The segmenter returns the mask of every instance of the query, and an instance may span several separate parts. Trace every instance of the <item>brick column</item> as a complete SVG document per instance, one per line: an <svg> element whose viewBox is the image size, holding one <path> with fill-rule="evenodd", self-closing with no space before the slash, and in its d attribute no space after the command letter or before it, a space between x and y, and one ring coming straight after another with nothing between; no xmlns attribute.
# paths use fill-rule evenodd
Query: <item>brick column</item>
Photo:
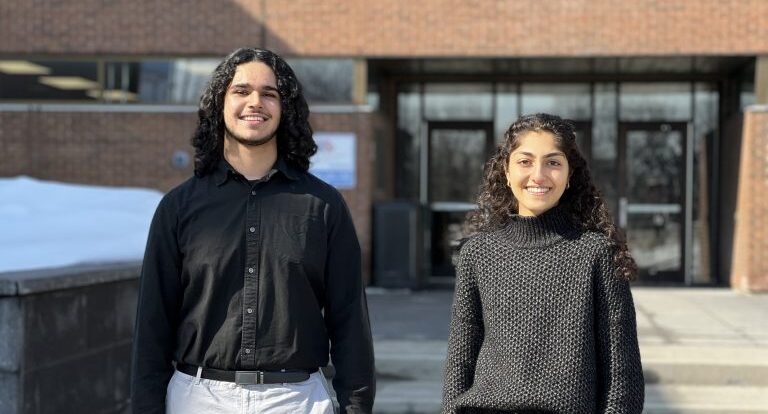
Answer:
<svg viewBox="0 0 768 414"><path fill-rule="evenodd" d="M758 56L756 60L755 69L755 90L756 102L757 104L766 105L768 104L768 55L764 56Z"/></svg>
<svg viewBox="0 0 768 414"><path fill-rule="evenodd" d="M754 105L745 109L742 141L736 214L736 220L731 277L731 285L733 289L748 292L768 292L768 105Z"/></svg>

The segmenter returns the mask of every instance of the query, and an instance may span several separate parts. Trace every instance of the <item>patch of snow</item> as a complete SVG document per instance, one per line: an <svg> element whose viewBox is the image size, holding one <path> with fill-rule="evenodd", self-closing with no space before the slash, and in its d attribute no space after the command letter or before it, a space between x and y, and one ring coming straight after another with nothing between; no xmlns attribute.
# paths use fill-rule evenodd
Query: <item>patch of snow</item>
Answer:
<svg viewBox="0 0 768 414"><path fill-rule="evenodd" d="M61 183L20 176L12 178L0 178L0 272L15 271L67 266L78 264L132 261L142 259L152 217L163 193L150 189L107 187Z"/></svg>

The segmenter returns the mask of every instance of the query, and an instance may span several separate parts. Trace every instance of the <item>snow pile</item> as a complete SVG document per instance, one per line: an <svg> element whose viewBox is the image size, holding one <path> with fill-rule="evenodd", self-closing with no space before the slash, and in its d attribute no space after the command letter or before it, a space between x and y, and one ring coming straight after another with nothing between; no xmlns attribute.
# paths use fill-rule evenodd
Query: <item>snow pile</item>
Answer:
<svg viewBox="0 0 768 414"><path fill-rule="evenodd" d="M83 263L97 263L141 260L153 214L163 194L159 191L147 189L103 187L69 184L38 180L23 176L12 178L0 178L0 272L14 271L65 266Z"/></svg>

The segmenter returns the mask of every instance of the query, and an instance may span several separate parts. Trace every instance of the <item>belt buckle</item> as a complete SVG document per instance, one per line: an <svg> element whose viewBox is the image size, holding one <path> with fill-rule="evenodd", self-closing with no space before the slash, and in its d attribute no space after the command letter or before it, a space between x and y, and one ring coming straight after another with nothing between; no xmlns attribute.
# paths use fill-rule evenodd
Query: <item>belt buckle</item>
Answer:
<svg viewBox="0 0 768 414"><path fill-rule="evenodd" d="M264 384L264 371L235 371L235 383L239 385L243 385Z"/></svg>

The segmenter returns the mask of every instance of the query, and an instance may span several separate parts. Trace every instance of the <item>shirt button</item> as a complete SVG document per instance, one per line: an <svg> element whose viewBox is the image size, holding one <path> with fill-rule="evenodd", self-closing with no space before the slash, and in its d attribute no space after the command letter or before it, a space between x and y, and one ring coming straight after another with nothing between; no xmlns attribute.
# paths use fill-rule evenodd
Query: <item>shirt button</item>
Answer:
<svg viewBox="0 0 768 414"><path fill-rule="evenodd" d="M256 192L257 191L253 190L250 192L252 193L250 194L255 196L256 194Z"/></svg>
<svg viewBox="0 0 768 414"><path fill-rule="evenodd" d="M246 348L244 351L246 354L249 354L251 350Z"/></svg>
<svg viewBox="0 0 768 414"><path fill-rule="evenodd" d="M254 228L256 227L250 227L249 230L251 233L254 233L256 229Z"/></svg>
<svg viewBox="0 0 768 414"><path fill-rule="evenodd" d="M253 309L252 308L248 308L247 311L248 314L252 314L253 313Z"/></svg>
<svg viewBox="0 0 768 414"><path fill-rule="evenodd" d="M253 274L255 271L255 269L251 267L249 268L248 269L248 273Z"/></svg>

